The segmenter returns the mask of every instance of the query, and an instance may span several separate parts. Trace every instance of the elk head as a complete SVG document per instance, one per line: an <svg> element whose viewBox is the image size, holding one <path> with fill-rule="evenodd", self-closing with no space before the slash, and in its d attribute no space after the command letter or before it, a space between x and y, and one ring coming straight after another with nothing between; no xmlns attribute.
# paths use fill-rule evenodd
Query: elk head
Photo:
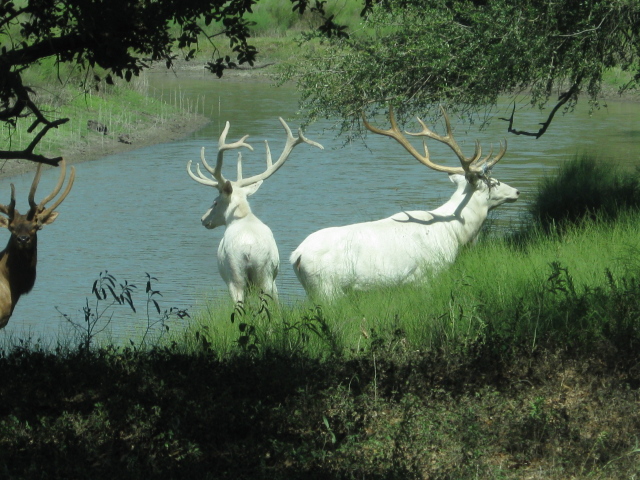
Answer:
<svg viewBox="0 0 640 480"><path fill-rule="evenodd" d="M37 245L36 233L46 225L53 223L59 214L55 210L62 202L71 190L75 177L75 170L72 166L69 181L62 195L51 206L45 207L61 190L66 174L66 164L64 158L60 163L60 174L58 182L52 192L38 203L34 202L35 193L41 177L41 170L42 164L39 164L29 193L28 200L30 208L26 214L20 214L15 207L15 187L11 183L11 202L7 205L0 205L0 212L7 216L0 216L0 227L8 228L11 234L9 245L21 251L33 249Z"/></svg>
<svg viewBox="0 0 640 480"><path fill-rule="evenodd" d="M191 169L191 160L187 164L187 171L190 177L199 183L217 188L219 193L212 206L201 219L204 226L209 229L227 224L231 218L242 218L251 213L247 198L256 192L264 181L276 172L287 160L294 147L301 143L306 143L323 149L322 145L307 139L300 130L297 138L293 136L289 127L283 119L279 119L287 135L285 147L277 161L273 163L269 146L265 140L267 169L263 173L243 179L242 166L242 156L239 152L237 167L237 181L229 181L222 175L223 155L224 151L244 147L253 151L253 147L245 142L249 135L246 135L236 142L226 144L226 139L230 126L228 120L219 139L217 160L215 168L210 167L204 156L204 146L201 150L201 160L203 165L213 178L209 177L202 173L198 163L196 175Z"/></svg>

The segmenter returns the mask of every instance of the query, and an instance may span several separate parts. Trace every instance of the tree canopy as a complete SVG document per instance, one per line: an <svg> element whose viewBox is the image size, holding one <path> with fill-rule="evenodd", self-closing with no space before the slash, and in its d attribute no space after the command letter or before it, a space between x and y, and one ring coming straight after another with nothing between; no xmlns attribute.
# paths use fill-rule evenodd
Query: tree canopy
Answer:
<svg viewBox="0 0 640 480"><path fill-rule="evenodd" d="M205 67L220 77L225 69L243 63L254 64L257 52L250 42L249 21L244 17L258 0L0 0L0 121L13 127L18 117L34 118L29 130L34 140L23 150L0 151L0 159L26 159L44 163L57 164L60 158L49 159L35 151L38 143L49 130L65 123L68 119L51 119L40 110L34 100L34 93L23 81L23 70L51 56L59 63L73 62L85 67L101 67L108 82L112 81L113 75L129 80L154 62L165 62L168 68L180 54L189 61L194 55L199 41L210 41L214 46L214 55ZM293 10L301 14L311 8L324 16L324 2L319 0L290 0ZM330 36L341 31L329 16L320 28L323 33ZM229 42L235 57L222 56L214 45L223 39ZM363 4L369 4L371 0L364 0Z"/></svg>
<svg viewBox="0 0 640 480"><path fill-rule="evenodd" d="M516 126L513 113L506 119L510 133L540 136L546 131L559 108L571 109L583 93L595 107L602 93L603 75L614 67L628 74L629 81L621 88L636 88L640 79L640 2L636 0L384 0L377 3L363 21L361 30L327 40L309 56L303 65L290 66L284 75L285 80L295 79L302 94L301 106L311 121L317 118L342 118L342 131L357 131L361 111L371 115L388 103L392 104L400 120L406 120L408 115L437 113L436 105L446 105L447 110L469 115L479 114L496 105L499 95L511 95L514 99L514 112L519 101L540 107L551 107L545 122L531 131Z"/></svg>
<svg viewBox="0 0 640 480"><path fill-rule="evenodd" d="M614 67L631 74L626 88L637 87L640 80L640 1L631 0L353 0L362 5L362 24L348 30L325 15L325 0L290 0L292 11L302 13L311 8L325 17L318 31L324 45L312 49L305 61L290 66L283 79L295 78L301 93L301 105L310 120L321 117L341 118L343 130L351 130L363 111L371 116L386 103L392 103L400 120L416 113L425 114L441 103L449 110L474 114L495 105L499 96L526 93L527 102L540 107L554 105L539 131L525 131L514 125L514 117L506 118L512 133L540 136L545 132L558 108L571 108L583 92L595 106L602 92L603 75ZM24 83L23 74L28 67L50 57L59 64L75 63L89 70L97 66L108 83L116 76L128 80L155 62L164 62L169 68L178 57L193 59L199 42L211 42L214 54L205 67L220 77L226 69L244 63L253 64L258 53L250 38L250 23L245 16L259 0L0 0L0 122L13 127L20 116L33 119L29 131L34 138L26 149L0 151L0 159L26 159L55 165L60 159L39 155L36 149L43 136L69 119L48 117L36 104L33 91ZM234 57L225 56L215 47L223 41L230 43Z"/></svg>

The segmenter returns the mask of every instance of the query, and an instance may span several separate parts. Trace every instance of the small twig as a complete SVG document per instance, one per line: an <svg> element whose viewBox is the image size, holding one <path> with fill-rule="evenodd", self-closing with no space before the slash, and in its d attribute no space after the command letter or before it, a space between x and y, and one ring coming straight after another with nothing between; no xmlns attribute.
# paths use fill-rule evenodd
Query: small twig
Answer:
<svg viewBox="0 0 640 480"><path fill-rule="evenodd" d="M28 133L32 133L37 128L39 124L43 124L42 128L35 136L31 142L24 150L18 151L12 150L4 151L0 151L0 159L23 159L55 166L62 160L62 157L48 158L43 155L35 154L34 150L38 144L51 128L55 128L69 121L69 118L60 119L53 121L47 119L30 97L29 90L22 83L21 77L14 72L10 72L6 77L6 82L15 95L16 100L13 106L0 112L0 121L10 121L11 118L16 118L22 116L24 110L27 109L35 116L35 119L28 129Z"/></svg>

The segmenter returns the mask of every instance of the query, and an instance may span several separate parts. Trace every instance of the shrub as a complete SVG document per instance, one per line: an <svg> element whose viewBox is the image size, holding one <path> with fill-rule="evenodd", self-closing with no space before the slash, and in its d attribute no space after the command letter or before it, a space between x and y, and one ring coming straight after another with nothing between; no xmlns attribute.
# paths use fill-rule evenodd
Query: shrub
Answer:
<svg viewBox="0 0 640 480"><path fill-rule="evenodd" d="M568 162L561 167L556 175L543 178L538 187L538 194L532 203L530 209L534 224L538 225L547 233L556 230L561 234L570 225L581 224L585 219L610 221L617 219L621 212L630 208L640 208L640 171L627 172L617 165L599 161L589 156L582 156Z"/></svg>

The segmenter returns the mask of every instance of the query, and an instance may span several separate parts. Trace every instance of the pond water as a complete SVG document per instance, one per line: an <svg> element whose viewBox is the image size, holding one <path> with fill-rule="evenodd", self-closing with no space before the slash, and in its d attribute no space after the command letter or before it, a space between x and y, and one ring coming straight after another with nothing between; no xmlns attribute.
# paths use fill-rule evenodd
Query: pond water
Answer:
<svg viewBox="0 0 640 480"><path fill-rule="evenodd" d="M70 334L60 311L81 322L86 298L91 299L91 287L100 272L106 271L139 287L133 298L140 314L133 316L119 306L112 322L112 337L125 340L146 327L144 286L147 272L159 280L153 284L162 294L161 307L188 308L192 314L210 298L227 298L227 290L217 271L216 250L225 229L206 230L199 221L217 193L215 189L198 184L188 177L185 169L187 160L199 161L200 147L207 147L208 159L215 160L217 141L226 119L232 124L227 140L234 141L247 134L255 152L243 151L246 177L266 168L263 141L267 140L276 159L282 149L286 137L277 117L285 118L293 130L297 129L297 94L293 88L275 88L266 83L218 81L209 76L180 78L173 75L156 75L150 80L160 95L177 90L186 98L198 98L199 106L212 121L204 128L179 141L157 145L76 165L77 177L72 192L59 209L59 219L40 233L38 277L34 291L21 299L7 327L0 335L14 338L55 339ZM345 146L327 121L312 124L304 134L325 146L323 152L304 143L296 147L285 166L265 182L250 201L254 213L272 229L280 250L281 267L277 282L282 301L293 302L305 296L288 261L289 255L306 236L321 228L383 218L404 209L433 209L448 199L454 188L445 175L421 166L390 138L368 136L367 145L358 142ZM640 163L640 103L611 102L590 116L585 102L573 115L557 116L548 132L540 139L510 135L508 152L494 170L494 176L523 192L519 201L496 210L498 228L517 222L536 187L538 179L569 158L586 151L633 166ZM477 137L485 148L507 136L504 122L495 122L484 130L459 124L457 139L470 152ZM24 208L32 174L0 180L0 190L8 199L10 182L15 183L18 194L18 208ZM430 143L430 153L436 161L456 166L456 160L446 147ZM517 115L521 126L534 126L545 118L538 111L525 109ZM38 189L46 193L56 181L58 170L46 171ZM235 179L235 152L227 153L225 175Z"/></svg>

